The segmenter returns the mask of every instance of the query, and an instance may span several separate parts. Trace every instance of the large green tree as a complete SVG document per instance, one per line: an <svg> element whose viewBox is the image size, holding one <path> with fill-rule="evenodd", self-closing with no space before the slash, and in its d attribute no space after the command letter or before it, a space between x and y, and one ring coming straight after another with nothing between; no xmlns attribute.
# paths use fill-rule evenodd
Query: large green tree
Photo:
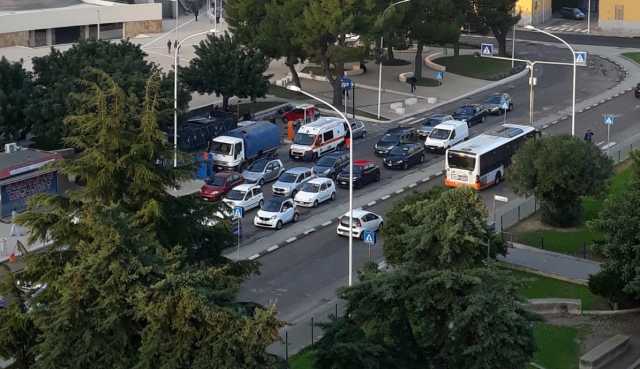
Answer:
<svg viewBox="0 0 640 369"><path fill-rule="evenodd" d="M260 51L252 47L245 46L236 38L225 31L225 35L217 36L212 34L195 46L195 58L190 61L189 67L183 69L181 74L191 90L208 94L214 93L223 98L223 109L228 108L229 98L234 96L253 99L265 96L269 85L268 78L265 74L269 64L268 58Z"/></svg>
<svg viewBox="0 0 640 369"><path fill-rule="evenodd" d="M385 216L385 226L382 232L384 240L384 255L388 263L395 266L406 265L421 270L429 268L468 268L481 265L486 260L488 251L493 258L496 254L505 254L506 247L502 240L492 232L486 222L487 212L483 202L476 192L468 189L458 189L445 191L438 188L411 196L395 205Z"/></svg>
<svg viewBox="0 0 640 369"><path fill-rule="evenodd" d="M541 205L541 217L543 222L552 225L565 227L577 224L581 219L582 212L581 197L600 194L605 187L613 171L612 161L596 146L575 137L567 136L546 136L542 138L526 142L513 157L513 162L508 172L509 183L516 193L522 195L535 195Z"/></svg>
<svg viewBox="0 0 640 369"><path fill-rule="evenodd" d="M273 0L227 0L224 8L225 12L225 20L229 26L229 30L238 41L245 45L256 45L259 34L259 30L266 15L268 5ZM291 19L286 21L292 21Z"/></svg>
<svg viewBox="0 0 640 369"><path fill-rule="evenodd" d="M158 66L145 60L146 55L140 46L127 41L116 42L104 41L80 41L65 52L52 48L49 55L33 59L34 89L28 116L32 124L32 131L39 146L45 148L60 148L63 144L63 138L69 134L68 126L64 124L64 118L74 113L71 107L70 93L82 88L78 82L82 79L87 68L97 68L109 74L128 95L140 102L145 97L145 83L153 75L159 72ZM173 72L162 76L160 94L158 105L158 120L161 128L165 128L172 122L173 112ZM179 86L178 107L181 112L186 109L191 97L181 83Z"/></svg>
<svg viewBox="0 0 640 369"><path fill-rule="evenodd" d="M0 60L0 143L6 142L16 141L24 138L29 131L30 127L30 123L26 118L26 112L32 102L31 97L33 84L32 83L32 75L23 68L22 63L10 62L3 56Z"/></svg>
<svg viewBox="0 0 640 369"><path fill-rule="evenodd" d="M612 193L605 201L603 209L599 212L598 217L588 225L603 235L605 241L597 248L606 258L601 272L590 278L590 289L596 293L607 297L612 304L627 306L640 300L640 176L640 151L635 151L631 153L632 167L632 178L628 187L620 193Z"/></svg>
<svg viewBox="0 0 640 369"><path fill-rule="evenodd" d="M512 30L513 26L519 22L521 15L516 13L516 5L519 0L471 0L472 6L475 17L477 17L479 23L484 25L492 31L498 43L499 56L507 57L507 44L506 40L508 33Z"/></svg>
<svg viewBox="0 0 640 369"><path fill-rule="evenodd" d="M226 222L209 225L216 208L192 198L175 198L166 191L188 177L192 169L162 166L160 158L171 157L170 149L165 143L156 118L160 99L160 75L155 73L145 85L143 100L125 91L103 72L92 70L80 84L84 88L69 98L77 114L65 118L70 134L64 141L79 152L76 157L59 162L56 167L62 174L84 178L85 185L62 196L40 195L33 198L26 213L17 220L29 228L32 240L48 240L53 243L45 252L27 255L26 272L21 278L48 284L48 289L38 297L39 308L0 317L2 327L7 323L4 319L31 318L37 330L37 344L33 349L38 359L32 368L158 368L167 369L190 368L272 368L274 363L264 349L276 339L280 324L271 308L245 315L235 305L235 294L241 281L256 270L256 264L249 262L232 262L222 256L221 251L234 243Z"/></svg>
<svg viewBox="0 0 640 369"><path fill-rule="evenodd" d="M323 337L316 346L316 367L323 369L337 368L396 369L443 368L456 369L525 369L535 350L532 323L536 318L525 310L517 293L518 283L503 270L496 268L469 269L464 271L430 270L418 272L400 268L387 273L373 271L363 274L361 283L340 291L339 296L347 302L345 315L326 326Z"/></svg>

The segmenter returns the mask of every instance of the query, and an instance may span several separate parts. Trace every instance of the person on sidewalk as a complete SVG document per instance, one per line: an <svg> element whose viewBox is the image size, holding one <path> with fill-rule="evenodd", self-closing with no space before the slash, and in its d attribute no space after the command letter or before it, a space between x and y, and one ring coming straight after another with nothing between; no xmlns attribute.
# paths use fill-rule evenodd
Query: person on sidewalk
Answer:
<svg viewBox="0 0 640 369"><path fill-rule="evenodd" d="M21 234L18 234L18 228L16 224L17 211L14 208L11 213L11 220L10 237L21 236Z"/></svg>
<svg viewBox="0 0 640 369"><path fill-rule="evenodd" d="M170 39L167 42L168 54L171 54L171 51L172 43Z"/></svg>
<svg viewBox="0 0 640 369"><path fill-rule="evenodd" d="M589 143L592 143L592 138L594 134L591 129L589 129L585 132L584 136L584 140Z"/></svg>
<svg viewBox="0 0 640 369"><path fill-rule="evenodd" d="M412 94L415 94L417 81L416 77L411 77L407 79L410 85L410 89Z"/></svg>
<svg viewBox="0 0 640 369"><path fill-rule="evenodd" d="M363 72L363 74L366 74L367 70L366 64L364 62L360 62L360 68Z"/></svg>
<svg viewBox="0 0 640 369"><path fill-rule="evenodd" d="M174 50L178 53L179 53L178 46L178 41L177 38L174 42Z"/></svg>
<svg viewBox="0 0 640 369"><path fill-rule="evenodd" d="M197 9L194 9L195 20L196 22L198 21L199 9L195 8Z"/></svg>

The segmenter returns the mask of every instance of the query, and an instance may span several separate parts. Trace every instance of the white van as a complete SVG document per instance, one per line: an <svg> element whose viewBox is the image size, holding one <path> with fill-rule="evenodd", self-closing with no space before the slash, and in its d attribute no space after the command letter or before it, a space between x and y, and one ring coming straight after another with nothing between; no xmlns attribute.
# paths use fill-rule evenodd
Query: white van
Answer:
<svg viewBox="0 0 640 369"><path fill-rule="evenodd" d="M469 128L466 122L455 120L449 120L434 127L425 142L425 147L429 150L438 152L442 152L458 143L468 139L469 137Z"/></svg>
<svg viewBox="0 0 640 369"><path fill-rule="evenodd" d="M314 121L302 126L296 134L289 150L289 156L293 159L314 160L326 153L333 151L344 144L344 140L347 133L347 128L344 121L340 118L330 117L322 117Z"/></svg>

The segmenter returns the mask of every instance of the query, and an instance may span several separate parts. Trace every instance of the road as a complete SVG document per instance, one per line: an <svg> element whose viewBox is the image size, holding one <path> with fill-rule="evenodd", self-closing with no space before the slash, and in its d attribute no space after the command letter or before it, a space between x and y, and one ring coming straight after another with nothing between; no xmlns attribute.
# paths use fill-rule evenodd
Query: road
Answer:
<svg viewBox="0 0 640 369"><path fill-rule="evenodd" d="M548 65L538 65L535 71L538 81L536 88L535 111L535 119L552 114L571 105L571 74L568 67ZM385 123L367 123L369 135L364 139L356 140L354 144L354 155L356 159L367 159L375 161L381 166L382 179L379 183L368 186L364 189L355 191L356 198L362 193L385 187L411 173L417 172L442 159L442 155L428 154L424 164L406 171L398 170L389 170L382 167L382 160L373 154L373 146L386 130L398 125ZM416 122L419 117L434 113L450 113L463 103L479 103L492 93L499 91L509 93L513 98L515 109L506 118L508 122L529 124L529 101L528 80L524 78L496 89L473 95L463 101L444 105L428 113L421 114L406 122L405 125ZM596 95L601 89L613 87L619 77L617 70L611 63L594 57L588 67L578 69L577 101ZM570 57L565 50L553 47L530 44L519 45L520 54L534 58L543 57L547 60L568 61ZM248 211L242 223L243 232L241 244L246 246L272 234L274 230L256 228L253 224L253 218L257 210ZM504 122L505 116L489 116L484 123L471 127L471 135L475 136ZM299 208L301 222L305 222L314 216L332 207L330 202L315 209ZM311 166L311 163L289 161L287 153L288 146L285 145L279 153L286 167L303 166ZM347 200L347 191L339 188L336 201L343 202ZM271 183L263 187L265 199L271 198ZM577 135L582 135L583 131L577 130Z"/></svg>
<svg viewBox="0 0 640 369"><path fill-rule="evenodd" d="M583 45L606 46L612 46L624 48L640 48L640 38L636 37L621 37L605 36L565 33L557 34L563 39L570 44ZM523 40L559 43L559 41L538 32L532 31L516 30L516 40ZM512 34L510 32L508 38L511 38Z"/></svg>

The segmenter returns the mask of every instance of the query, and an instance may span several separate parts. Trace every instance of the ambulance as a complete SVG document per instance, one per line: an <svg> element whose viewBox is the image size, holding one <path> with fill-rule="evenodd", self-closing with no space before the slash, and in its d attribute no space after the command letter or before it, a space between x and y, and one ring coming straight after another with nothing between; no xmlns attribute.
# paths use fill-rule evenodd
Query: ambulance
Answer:
<svg viewBox="0 0 640 369"><path fill-rule="evenodd" d="M326 153L331 152L344 145L345 140L348 130L346 124L341 118L331 117L322 117L314 121L300 127L294 138L289 150L289 156L293 159L314 161L318 158Z"/></svg>

